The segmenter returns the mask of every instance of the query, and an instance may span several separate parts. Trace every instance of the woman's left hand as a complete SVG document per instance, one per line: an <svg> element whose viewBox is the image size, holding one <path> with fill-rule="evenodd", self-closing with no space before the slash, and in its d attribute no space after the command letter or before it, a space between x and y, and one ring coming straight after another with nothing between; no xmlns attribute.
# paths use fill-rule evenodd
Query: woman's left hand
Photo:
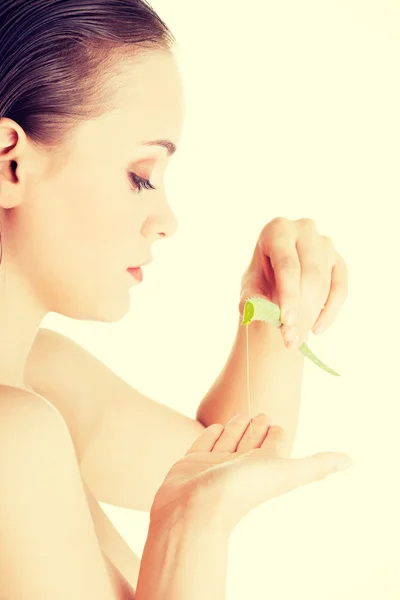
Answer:
<svg viewBox="0 0 400 600"><path fill-rule="evenodd" d="M332 324L348 295L348 271L345 261L336 251L331 238L318 234L314 220L304 218L294 221L278 216L263 228L256 245L252 259L241 280L241 293L239 311L242 316L245 302L250 296L263 296L281 308L282 334L288 348L297 348L304 341L311 329L316 334L324 332Z"/></svg>

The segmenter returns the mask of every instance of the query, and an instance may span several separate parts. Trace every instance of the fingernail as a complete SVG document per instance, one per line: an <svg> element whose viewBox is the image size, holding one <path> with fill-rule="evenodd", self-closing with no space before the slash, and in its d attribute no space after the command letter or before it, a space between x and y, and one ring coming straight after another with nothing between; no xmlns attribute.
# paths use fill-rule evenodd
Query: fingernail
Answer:
<svg viewBox="0 0 400 600"><path fill-rule="evenodd" d="M296 321L296 315L294 311L292 310L287 310L283 309L281 319L284 324L288 326L294 325Z"/></svg>
<svg viewBox="0 0 400 600"><path fill-rule="evenodd" d="M337 471L340 471L345 470L353 466L353 462L351 458L347 456L346 456L342 458L340 458L337 462L336 467Z"/></svg>
<svg viewBox="0 0 400 600"><path fill-rule="evenodd" d="M297 328L295 327L290 327L288 328L287 328L284 334L285 339L289 342L295 339L297 334Z"/></svg>
<svg viewBox="0 0 400 600"><path fill-rule="evenodd" d="M319 325L314 329L313 328L313 333L316 335L318 335L322 333L324 328L325 327L321 324Z"/></svg>
<svg viewBox="0 0 400 600"><path fill-rule="evenodd" d="M297 335L293 341L289 343L289 349L298 349L300 345L300 337Z"/></svg>
<svg viewBox="0 0 400 600"><path fill-rule="evenodd" d="M231 420L232 421L234 420L240 424L245 424L249 421L249 417L248 413L242 412L234 416Z"/></svg>

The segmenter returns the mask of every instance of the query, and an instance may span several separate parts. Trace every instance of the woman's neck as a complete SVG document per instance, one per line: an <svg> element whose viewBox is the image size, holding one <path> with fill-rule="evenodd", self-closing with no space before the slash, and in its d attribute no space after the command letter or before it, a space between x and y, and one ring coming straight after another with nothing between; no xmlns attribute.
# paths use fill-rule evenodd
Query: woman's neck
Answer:
<svg viewBox="0 0 400 600"><path fill-rule="evenodd" d="M9 265L6 271L3 264L0 268L0 384L16 387L25 388L24 375L26 363L45 313L41 308L39 303L30 290L28 283L14 273Z"/></svg>

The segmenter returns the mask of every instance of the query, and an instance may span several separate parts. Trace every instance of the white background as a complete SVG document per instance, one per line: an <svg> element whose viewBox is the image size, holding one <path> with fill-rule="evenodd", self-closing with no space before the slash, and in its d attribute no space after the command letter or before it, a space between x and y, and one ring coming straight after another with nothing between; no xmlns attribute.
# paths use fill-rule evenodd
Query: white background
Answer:
<svg viewBox="0 0 400 600"><path fill-rule="evenodd" d="M321 337L310 336L309 343L314 352L343 376L335 379L306 360L301 419L293 457L325 450L347 451L356 463L352 469L262 505L243 520L231 536L227 599L259 598L323 600L400 600L399 387L399 253L398 248L400 173L400 4L395 0L309 0L284 2L221 0L154 0L152 4L179 39L179 57L186 93L186 116L183 140L166 177L170 200L179 220L179 233L154 248L154 263L145 269L144 284L132 289L131 313L119 324L79 323L50 314L42 325L66 333L95 354L140 391L192 417L225 362L236 330L239 283L262 227L276 216L314 219L321 234L329 235L349 266L350 296L333 326ZM147 531L149 514L104 507L134 551L142 553ZM211 301L221 306L218 320L211 319Z"/></svg>

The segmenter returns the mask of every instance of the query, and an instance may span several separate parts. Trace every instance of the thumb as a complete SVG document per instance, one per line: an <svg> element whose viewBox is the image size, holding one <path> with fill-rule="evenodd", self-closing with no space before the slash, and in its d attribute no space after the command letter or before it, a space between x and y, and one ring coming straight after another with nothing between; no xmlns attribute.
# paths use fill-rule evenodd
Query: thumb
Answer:
<svg viewBox="0 0 400 600"><path fill-rule="evenodd" d="M294 486L299 487L323 479L336 472L350 468L353 464L351 458L347 455L343 453L333 452L321 452L308 457L297 459L291 459L293 472L293 477L292 482Z"/></svg>

